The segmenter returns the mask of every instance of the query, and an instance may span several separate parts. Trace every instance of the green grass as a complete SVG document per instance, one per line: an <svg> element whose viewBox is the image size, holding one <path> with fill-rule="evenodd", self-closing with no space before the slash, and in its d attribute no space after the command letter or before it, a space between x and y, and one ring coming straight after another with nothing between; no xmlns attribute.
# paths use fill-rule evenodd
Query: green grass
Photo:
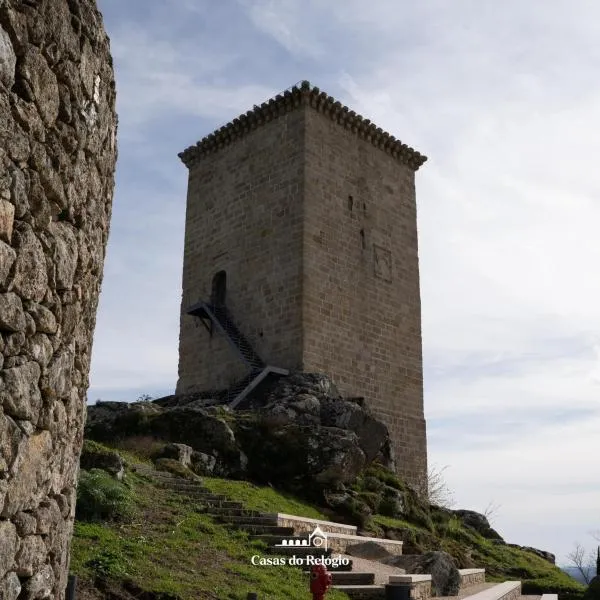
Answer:
<svg viewBox="0 0 600 600"><path fill-rule="evenodd" d="M76 523L71 556L71 571L90 582L100 575L117 585L129 580L143 590L170 594L182 600L244 600L249 592L256 592L261 600L282 598L300 600L310 597L308 579L295 567L255 566L249 561L254 554L266 554L264 544L250 541L247 534L221 526L199 511L193 500L174 491L156 487L150 479L127 470L127 479L135 504L131 522ZM398 519L375 514L372 521L375 532L380 536L388 528L408 530L408 537L424 551L444 549L461 561L470 560L476 566L485 568L488 581L522 580L524 594L558 593L561 600L581 600L584 588L556 567L534 554L489 540L452 518L443 523L432 523L433 529L421 520ZM214 492L243 503L248 508L266 512L279 512L319 519L328 519L318 508L269 487L260 487L247 482L203 477L204 485ZM331 600L348 598L345 594L330 589L327 596ZM128 465L138 461L135 455L127 454ZM370 488L376 484L367 482Z"/></svg>
<svg viewBox="0 0 600 600"><path fill-rule="evenodd" d="M127 479L135 493L135 515L132 521L125 523L112 522L92 523L76 522L71 552L71 572L88 581L100 576L116 585L124 581L131 581L142 590L175 595L183 600L244 600L249 592L257 592L260 599L279 599L305 600L309 595L308 579L299 568L284 566L255 566L251 564L251 556L265 553L265 546L259 542L252 542L244 532L230 530L212 521L210 517L196 510L196 505L190 498L173 491L156 487L144 477L128 472ZM267 502L269 510L277 505L277 493L269 488L265 489L219 480L211 480L214 491L236 490L239 495L250 498L259 509ZM302 506L306 513L321 514L298 502L282 496L286 511L299 512L295 509ZM346 599L347 595L331 590L327 597L336 600Z"/></svg>
<svg viewBox="0 0 600 600"><path fill-rule="evenodd" d="M276 512L323 520L329 520L326 516L316 508L288 494L269 487L260 487L245 481L236 481L216 478L202 477L203 485L215 493L225 495L232 500L242 502L247 508L265 512Z"/></svg>

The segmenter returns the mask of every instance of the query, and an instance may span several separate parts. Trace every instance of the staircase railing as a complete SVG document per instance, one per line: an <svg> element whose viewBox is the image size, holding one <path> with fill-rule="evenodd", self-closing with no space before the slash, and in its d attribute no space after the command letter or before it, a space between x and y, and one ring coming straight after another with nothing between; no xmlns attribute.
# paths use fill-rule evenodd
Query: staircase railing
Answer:
<svg viewBox="0 0 600 600"><path fill-rule="evenodd" d="M222 394L219 400L224 404L228 404L232 408L237 407L259 384L271 374L282 375L287 375L289 371L266 365L247 339L236 326L227 308L223 305L214 305L201 301L187 310L188 314L204 319L209 319L213 327L217 328L225 337L242 361L249 367L250 371L247 375L234 384Z"/></svg>

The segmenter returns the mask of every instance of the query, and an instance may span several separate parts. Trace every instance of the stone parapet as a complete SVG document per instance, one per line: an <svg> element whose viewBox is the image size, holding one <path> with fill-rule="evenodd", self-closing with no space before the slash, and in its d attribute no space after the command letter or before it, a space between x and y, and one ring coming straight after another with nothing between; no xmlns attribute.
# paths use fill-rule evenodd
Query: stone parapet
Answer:
<svg viewBox="0 0 600 600"><path fill-rule="evenodd" d="M416 171L427 159L421 154L383 130L367 119L356 113L307 81L303 81L300 85L296 85L264 103L243 114L204 138L195 145L188 148L178 155L186 166L190 167L203 158L244 137L254 129L302 106L309 106L319 112L327 115L330 119L393 157Z"/></svg>

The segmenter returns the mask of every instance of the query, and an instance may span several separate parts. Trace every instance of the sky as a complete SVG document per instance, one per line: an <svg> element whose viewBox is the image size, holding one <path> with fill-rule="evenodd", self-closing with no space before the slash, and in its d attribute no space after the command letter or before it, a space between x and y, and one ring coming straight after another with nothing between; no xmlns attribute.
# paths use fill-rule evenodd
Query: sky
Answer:
<svg viewBox="0 0 600 600"><path fill-rule="evenodd" d="M99 0L116 68L119 154L112 220L94 343L88 400L134 400L142 394L159 397L173 392L176 383L187 170L176 154L251 107L305 78L430 158L416 174L422 301L425 405L430 465L442 472L458 507L482 511L493 505L492 525L510 542L550 550L562 564L576 541L592 549L591 531L600 529L600 176L600 43L600 5L594 0L533 2L481 0L426 0L417 3L393 0Z"/></svg>

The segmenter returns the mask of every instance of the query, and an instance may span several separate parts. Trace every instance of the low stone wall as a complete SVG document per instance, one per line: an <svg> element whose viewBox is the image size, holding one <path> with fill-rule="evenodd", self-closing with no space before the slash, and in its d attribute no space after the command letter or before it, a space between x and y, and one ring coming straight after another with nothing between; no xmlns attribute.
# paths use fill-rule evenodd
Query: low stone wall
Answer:
<svg viewBox="0 0 600 600"><path fill-rule="evenodd" d="M356 535L357 527L333 522L294 516L281 513L273 514L277 519L277 525L281 527L290 527L294 528L295 535L310 534L318 527L326 534L333 533L351 535Z"/></svg>
<svg viewBox="0 0 600 600"><path fill-rule="evenodd" d="M481 584L485 583L485 569L481 568L476 569L459 569L460 579L460 585L461 589L464 588Z"/></svg>
<svg viewBox="0 0 600 600"><path fill-rule="evenodd" d="M410 595L412 600L428 600L432 596L431 587L432 576L427 574L408 574L404 575L394 575L389 577L389 584L406 585L410 586Z"/></svg>

